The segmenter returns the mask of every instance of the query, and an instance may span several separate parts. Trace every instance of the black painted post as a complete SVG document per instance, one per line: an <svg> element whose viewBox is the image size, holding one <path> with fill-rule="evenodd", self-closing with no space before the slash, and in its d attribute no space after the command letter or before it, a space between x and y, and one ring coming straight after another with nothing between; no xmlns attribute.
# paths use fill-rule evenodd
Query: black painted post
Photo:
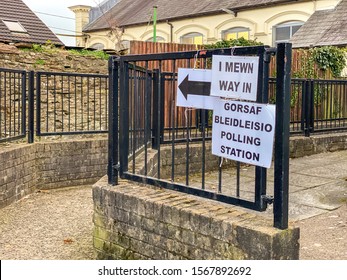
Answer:
<svg viewBox="0 0 347 280"><path fill-rule="evenodd" d="M268 82L269 69L268 71L269 64L265 62L264 58L265 56L265 48L259 54L259 68L258 79L257 102L260 103L268 103L268 85L266 85ZM266 195L266 190L267 172L266 168L261 167L256 165L255 170L255 202L259 211L265 211L267 206L263 199L263 196Z"/></svg>
<svg viewBox="0 0 347 280"><path fill-rule="evenodd" d="M125 62L121 56L120 61L120 66L119 64L120 69L119 78L120 82L119 97L120 106L119 113L119 136L120 158L120 165L119 174L122 179L122 177L124 172L128 172L128 166L129 144L129 66L128 62Z"/></svg>
<svg viewBox="0 0 347 280"><path fill-rule="evenodd" d="M36 134L37 136L41 136L41 75L38 71L36 74Z"/></svg>
<svg viewBox="0 0 347 280"><path fill-rule="evenodd" d="M159 85L160 87L159 76L159 69L154 69L153 72L153 106L152 127L152 149L157 149L159 148L160 140L160 127L161 107L161 101L160 90Z"/></svg>
<svg viewBox="0 0 347 280"><path fill-rule="evenodd" d="M108 126L108 167L107 171L108 177L108 183L114 185L118 185L118 72L119 58L110 57L108 66L109 72L109 103Z"/></svg>
<svg viewBox="0 0 347 280"><path fill-rule="evenodd" d="M29 77L28 84L29 85L28 92L28 143L33 143L34 141L34 133L35 135L34 128L34 96L35 92L34 91L34 82L35 84L34 75L34 71L30 71L29 74L28 79Z"/></svg>
<svg viewBox="0 0 347 280"><path fill-rule="evenodd" d="M274 227L281 229L285 229L288 228L288 212L289 190L289 142L290 120L290 100L291 78L291 69L292 49L290 43L280 43L277 47L277 62L276 97L276 118L275 141L275 166L274 189Z"/></svg>

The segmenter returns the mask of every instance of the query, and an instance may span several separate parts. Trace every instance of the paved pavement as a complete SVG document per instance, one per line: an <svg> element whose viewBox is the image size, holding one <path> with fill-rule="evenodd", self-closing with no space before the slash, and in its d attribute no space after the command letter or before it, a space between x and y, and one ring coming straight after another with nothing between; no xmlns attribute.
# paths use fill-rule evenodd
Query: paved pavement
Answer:
<svg viewBox="0 0 347 280"><path fill-rule="evenodd" d="M289 193L289 217L291 221L296 221L305 219L331 211L340 207L347 203L347 151L337 151L339 152L325 153L293 159L290 159ZM254 200L254 184L255 170L254 166L242 165L240 172L240 197L244 199ZM236 195L236 171L227 167L223 171L222 184L223 186L222 193ZM214 191L217 189L218 175L216 172L210 172L206 177L206 188ZM273 166L267 171L267 193L273 196L274 184L274 171ZM194 186L201 188L201 178L192 176L190 183ZM273 209L271 205L263 215L272 216Z"/></svg>
<svg viewBox="0 0 347 280"><path fill-rule="evenodd" d="M81 259L91 259L95 258L92 245L92 218L93 208L91 190L90 186L79 187L37 192L15 203L0 210L0 259L64 259L68 260ZM347 259L347 213L346 209L347 193L347 151L338 151L290 160L290 203L289 207L290 219L301 227L301 259ZM241 173L242 190L241 195L247 197L251 197L254 184L254 168L250 166L243 166ZM223 180L229 180L230 193L234 191L233 181L234 171L226 171ZM273 169L268 171L268 189L271 194L273 188ZM217 174L211 173L207 178L211 183L213 187ZM263 215L273 216L271 206Z"/></svg>

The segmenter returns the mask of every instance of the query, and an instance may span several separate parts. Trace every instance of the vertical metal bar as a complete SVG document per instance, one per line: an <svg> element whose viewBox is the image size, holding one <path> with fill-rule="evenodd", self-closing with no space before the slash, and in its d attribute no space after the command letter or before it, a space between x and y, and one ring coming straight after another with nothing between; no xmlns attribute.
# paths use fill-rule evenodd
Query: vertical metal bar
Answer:
<svg viewBox="0 0 347 280"><path fill-rule="evenodd" d="M305 100L305 109L304 113L305 117L305 123L304 128L305 136L308 137L310 136L310 132L311 130L310 126L311 122L311 110L313 109L311 106L312 90L313 90L311 86L312 86L312 84L310 80L306 80L308 81L305 81L305 89L306 93Z"/></svg>
<svg viewBox="0 0 347 280"><path fill-rule="evenodd" d="M302 82L302 103L301 110L301 130L306 136L306 132L305 128L306 124L306 120L307 100L307 80L303 81Z"/></svg>
<svg viewBox="0 0 347 280"><path fill-rule="evenodd" d="M222 168L223 158L219 157L219 161L218 165L219 163L218 174L218 193L221 193L222 191Z"/></svg>
<svg viewBox="0 0 347 280"><path fill-rule="evenodd" d="M93 77L93 130L96 130L96 81L97 77Z"/></svg>
<svg viewBox="0 0 347 280"><path fill-rule="evenodd" d="M61 116L62 126L61 131L64 132L64 77L62 74L61 81Z"/></svg>
<svg viewBox="0 0 347 280"><path fill-rule="evenodd" d="M68 84L68 130L70 133L71 129L71 85L70 76L68 76L68 82L67 80Z"/></svg>
<svg viewBox="0 0 347 280"><path fill-rule="evenodd" d="M120 96L119 103L120 101L119 112L120 110L119 117L120 134L119 137L119 147L121 147L120 152L120 174L121 178L124 172L128 171L128 163L129 141L129 64L120 58L120 73L119 77L120 83ZM111 104L108 105L111 106Z"/></svg>
<svg viewBox="0 0 347 280"><path fill-rule="evenodd" d="M175 133L176 127L176 120L177 122L176 115L176 108L175 103L174 96L172 96L171 104L170 108L172 116L171 119L173 120L172 125L172 132L171 151L171 155L172 159L171 164L171 181L174 182L175 176L175 141L176 137ZM185 159L188 161L189 161L189 155L188 158ZM188 176L188 174L185 175ZM187 144L189 145L189 143ZM189 148L189 146L187 147ZM189 164L188 162L187 164Z"/></svg>
<svg viewBox="0 0 347 280"><path fill-rule="evenodd" d="M75 115L74 121L75 125L74 129L77 130L77 76L74 76L74 104L75 102L74 111L74 117Z"/></svg>
<svg viewBox="0 0 347 280"><path fill-rule="evenodd" d="M144 101L144 114L143 118L144 122L144 137L145 157L145 163L144 161L145 166L144 175L147 176L148 174L148 150L147 146L148 142L148 131L150 123L149 124L150 116L150 89L151 91L150 84L150 78L148 68L148 61L146 61L145 64L145 72Z"/></svg>
<svg viewBox="0 0 347 280"><path fill-rule="evenodd" d="M206 158L206 135L205 131L206 127L206 121L205 123L207 110L203 109L202 111L201 109L202 121L202 159L202 189L205 189L205 176Z"/></svg>
<svg viewBox="0 0 347 280"><path fill-rule="evenodd" d="M129 79L133 81L132 89L133 91L132 97L133 105L130 107L134 108L132 115L132 132L133 130L132 137L132 170L133 174L135 174L136 154L137 145L138 133L138 128L139 130L137 119L138 111L140 110L138 101L139 99L139 91L137 85L137 77L136 62L134 62L133 67L133 77Z"/></svg>
<svg viewBox="0 0 347 280"><path fill-rule="evenodd" d="M165 99L165 91L163 88L165 87L165 83L163 79L162 70L162 62L160 59L159 63L158 68L158 85L157 83L158 91L158 116L156 125L158 130L157 137L158 149L157 147L158 153L157 151L158 165L157 163L158 168L157 175L159 180L161 177L161 144L164 138L164 134L161 134L161 130L162 124L164 121L161 117L164 113L164 109L162 106L163 101L161 101Z"/></svg>
<svg viewBox="0 0 347 280"><path fill-rule="evenodd" d="M7 85L6 76L6 72L4 72L4 103L6 108L6 112L8 111L7 104ZM5 112L4 117L4 134L6 138L7 132L7 115Z"/></svg>
<svg viewBox="0 0 347 280"><path fill-rule="evenodd" d="M21 100L19 106L20 111L21 113L20 117L21 129L21 134L24 138L25 137L27 132L26 131L27 125L26 121L27 121L26 111L27 113L26 99L27 95L26 91L27 85L27 76L26 72L22 72L24 73L21 73Z"/></svg>
<svg viewBox="0 0 347 280"><path fill-rule="evenodd" d="M186 184L188 187L189 183L189 179L190 161L190 144L191 132L190 128L191 124L191 110L190 110L187 108L185 108L185 112L184 116L186 120L185 119L186 125L186 175L185 173L186 180Z"/></svg>
<svg viewBox="0 0 347 280"><path fill-rule="evenodd" d="M36 73L36 135L39 136L41 135L41 75L40 73ZM48 121L47 117L46 120ZM48 99L47 102L48 104Z"/></svg>
<svg viewBox="0 0 347 280"><path fill-rule="evenodd" d="M266 54L264 51L259 54L259 66L258 83L257 98L257 102L262 103L268 103L268 93L269 71L269 63L270 61L269 54ZM267 206L263 201L263 197L266 193L266 189L267 173L266 169L262 167L256 166L255 169L255 202L256 206L259 211L265 211Z"/></svg>
<svg viewBox="0 0 347 280"><path fill-rule="evenodd" d="M83 97L84 91L83 81L83 77L80 77L81 93L80 104L81 102L81 128L79 129L83 130L84 128L84 104L83 106L84 101Z"/></svg>
<svg viewBox="0 0 347 280"><path fill-rule="evenodd" d="M118 78L119 60L118 58L110 57L108 62L109 78L109 94L108 92L109 105L108 124L109 122L108 141L108 183L114 185L118 185L118 166L117 168L118 160Z"/></svg>
<svg viewBox="0 0 347 280"><path fill-rule="evenodd" d="M237 164L237 166L236 171L237 169L236 177L237 181L236 182L236 197L240 197L240 172L241 166L240 162L235 163Z"/></svg>
<svg viewBox="0 0 347 280"><path fill-rule="evenodd" d="M86 119L87 125L87 130L90 130L89 120L90 114L90 78L88 77L86 77L87 81L87 92L86 90L87 96L87 115Z"/></svg>
<svg viewBox="0 0 347 280"><path fill-rule="evenodd" d="M29 73L28 80L28 126L28 143L33 143L34 141L34 85L35 79L34 81L35 76L34 71L30 71Z"/></svg>
<svg viewBox="0 0 347 280"><path fill-rule="evenodd" d="M54 132L56 132L56 127L57 121L56 123L57 109L57 101L56 99L57 95L57 91L56 84L57 86L56 80L56 76L54 73L54 80L53 78L54 84L53 82L54 86L53 94L54 100L54 113L53 111L54 118L54 122L53 126L54 128ZM47 110L48 112L48 107Z"/></svg>
<svg viewBox="0 0 347 280"><path fill-rule="evenodd" d="M315 87L314 80L311 80L310 83L310 88L309 95L310 97L309 101L309 105L310 111L309 109L310 114L309 115L309 129L310 133L314 132L314 127L315 115L314 106L315 108L314 87Z"/></svg>
<svg viewBox="0 0 347 280"><path fill-rule="evenodd" d="M12 104L12 93L13 95L12 90L12 73L9 73L9 80L8 78L9 84L9 94L10 92L9 96L10 100L9 101L10 112L9 117L10 121L9 126L9 136L13 136L11 134L13 133L12 126L13 111Z"/></svg>
<svg viewBox="0 0 347 280"><path fill-rule="evenodd" d="M0 104L4 104L4 109L6 113L6 103L1 100L3 100L2 96L1 92L2 94L2 82L4 79L2 77L2 72L0 69ZM1 132L3 131L2 124L2 115L0 111L0 139L2 138L2 134ZM6 118L6 114L4 114L5 119ZM4 95L6 95L5 93L4 91ZM5 135L4 136L5 138Z"/></svg>
<svg viewBox="0 0 347 280"><path fill-rule="evenodd" d="M99 117L98 115L99 121L99 130L102 130L102 118L103 120L102 113L102 84L104 80L105 79L100 77L99 80L99 91L98 89L99 97ZM106 107L106 104L105 105Z"/></svg>
<svg viewBox="0 0 347 280"><path fill-rule="evenodd" d="M153 73L153 106L152 127L152 149L158 149L158 148L160 141L160 134L159 136L160 131L160 127L158 127L158 125L160 117L160 105L159 84L159 70L154 68Z"/></svg>
<svg viewBox="0 0 347 280"><path fill-rule="evenodd" d="M290 101L291 69L291 59L292 51L290 43L279 43L277 49L277 64L276 71L277 75L276 84L276 117L275 140L275 166L274 189L274 226L280 229L284 229L288 228L288 211L289 189L289 145Z"/></svg>

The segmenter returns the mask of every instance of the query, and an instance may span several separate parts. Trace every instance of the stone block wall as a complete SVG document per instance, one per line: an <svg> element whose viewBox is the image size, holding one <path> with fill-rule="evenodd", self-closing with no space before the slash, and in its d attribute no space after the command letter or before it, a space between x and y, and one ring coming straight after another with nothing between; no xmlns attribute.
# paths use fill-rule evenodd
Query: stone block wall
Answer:
<svg viewBox="0 0 347 280"><path fill-rule="evenodd" d="M36 165L36 147L33 145L21 145L12 148L8 148L4 150L0 148L0 208L10 204L33 192L35 188L34 182L37 180Z"/></svg>
<svg viewBox="0 0 347 280"><path fill-rule="evenodd" d="M43 71L85 73L93 73L108 74L108 61L106 60L88 56L75 55L66 50L62 50L56 49L50 53L48 52L35 52L31 50L24 50L11 45L4 44L0 43L0 68L5 68L25 70L29 71L31 70L36 71L40 70Z"/></svg>
<svg viewBox="0 0 347 280"><path fill-rule="evenodd" d="M243 211L236 207L164 189L138 185L125 181L121 181L119 186L114 187L107 184L107 177L98 181L93 188L94 212L94 245L99 259L224 259L234 259L238 260L247 259L299 259L299 229L291 226L286 230L275 229L270 220Z"/></svg>
<svg viewBox="0 0 347 280"><path fill-rule="evenodd" d="M332 133L312 135L309 137L296 136L290 138L290 158L296 158L321 153L338 151L339 150L343 150L347 149L347 139L345 131L340 133Z"/></svg>
<svg viewBox="0 0 347 280"><path fill-rule="evenodd" d="M107 139L91 139L89 140L72 140L44 142L39 142L32 144L17 144L12 147L0 147L0 208L6 206L39 189L49 189L88 184L92 184L105 175L107 168Z"/></svg>

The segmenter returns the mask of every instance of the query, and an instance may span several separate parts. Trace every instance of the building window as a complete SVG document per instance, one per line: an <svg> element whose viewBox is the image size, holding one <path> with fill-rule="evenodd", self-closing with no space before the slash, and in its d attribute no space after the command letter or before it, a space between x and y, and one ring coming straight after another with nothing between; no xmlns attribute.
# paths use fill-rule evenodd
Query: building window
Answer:
<svg viewBox="0 0 347 280"><path fill-rule="evenodd" d="M156 42L165 42L165 39L164 38L160 36L156 36ZM145 41L149 42L153 42L153 37L150 38Z"/></svg>
<svg viewBox="0 0 347 280"><path fill-rule="evenodd" d="M290 39L299 29L304 23L303 22L295 21L291 22L288 22L275 26L273 31L274 45L275 45L282 42L288 42Z"/></svg>
<svg viewBox="0 0 347 280"><path fill-rule="evenodd" d="M249 31L251 31L247 28L239 27L235 28L231 28L222 32L222 39L224 40L228 40L239 39L243 37L244 39L249 40Z"/></svg>
<svg viewBox="0 0 347 280"><path fill-rule="evenodd" d="M184 35L180 37L180 43L185 44L196 44L200 45L203 44L203 34L195 32L191 33L189 33Z"/></svg>
<svg viewBox="0 0 347 280"><path fill-rule="evenodd" d="M3 22L6 26L11 32L18 33L27 34L27 30L17 21L13 21L3 20Z"/></svg>

